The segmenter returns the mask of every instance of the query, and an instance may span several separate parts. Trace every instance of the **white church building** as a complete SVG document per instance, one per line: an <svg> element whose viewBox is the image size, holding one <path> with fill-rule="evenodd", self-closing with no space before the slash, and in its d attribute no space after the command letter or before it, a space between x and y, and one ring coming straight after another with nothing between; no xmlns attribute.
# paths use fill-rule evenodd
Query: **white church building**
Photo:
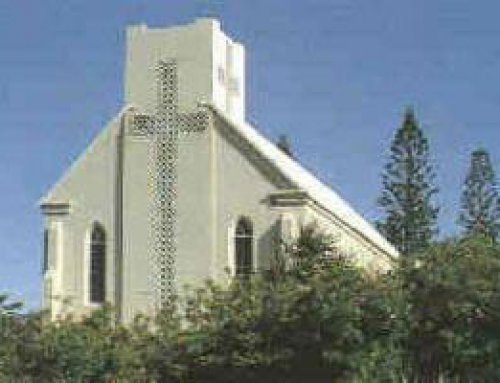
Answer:
<svg viewBox="0 0 500 383"><path fill-rule="evenodd" d="M53 319L68 313L82 315L105 302L114 305L122 321L128 321L138 312L151 313L186 283L195 284L209 278L227 278L227 269L234 275L266 269L279 241L289 241L298 235L300 226L315 222L320 229L332 234L338 239L338 249L364 267L376 271L387 270L398 253L376 230L333 191L257 131L245 119L245 49L223 33L217 20L204 18L187 25L156 29L141 25L127 28L124 106L40 202L44 218L44 283L43 304Z"/></svg>

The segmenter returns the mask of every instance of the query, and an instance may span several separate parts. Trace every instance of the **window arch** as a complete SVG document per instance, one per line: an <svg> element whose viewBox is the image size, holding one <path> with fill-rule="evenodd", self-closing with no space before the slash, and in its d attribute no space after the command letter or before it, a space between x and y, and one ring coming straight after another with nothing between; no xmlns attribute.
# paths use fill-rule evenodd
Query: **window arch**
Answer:
<svg viewBox="0 0 500 383"><path fill-rule="evenodd" d="M236 275L249 275L253 270L253 231L252 222L247 218L240 218L237 223L235 231L235 261L236 266L235 271Z"/></svg>
<svg viewBox="0 0 500 383"><path fill-rule="evenodd" d="M91 234L90 249L89 276L89 299L90 303L103 303L105 300L106 256L106 234L103 226L98 223L93 223Z"/></svg>

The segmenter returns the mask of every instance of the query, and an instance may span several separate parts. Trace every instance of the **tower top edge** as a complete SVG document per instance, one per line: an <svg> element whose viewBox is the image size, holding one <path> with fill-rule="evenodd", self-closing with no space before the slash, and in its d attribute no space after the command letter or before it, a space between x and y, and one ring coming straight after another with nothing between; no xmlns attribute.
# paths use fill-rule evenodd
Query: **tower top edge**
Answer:
<svg viewBox="0 0 500 383"><path fill-rule="evenodd" d="M172 30L176 29L178 30L182 29L186 29L203 26L211 28L218 30L221 30L221 23L219 19L212 17L198 17L192 22L182 24L178 24L166 26L148 26L145 22L137 24L134 24L127 26L127 30L131 31L144 32L142 33L148 32Z"/></svg>

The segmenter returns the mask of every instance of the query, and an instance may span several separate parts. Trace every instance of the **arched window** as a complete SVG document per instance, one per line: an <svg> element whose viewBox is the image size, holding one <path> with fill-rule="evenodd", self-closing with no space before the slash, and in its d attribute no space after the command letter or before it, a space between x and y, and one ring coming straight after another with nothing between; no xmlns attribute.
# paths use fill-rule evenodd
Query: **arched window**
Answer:
<svg viewBox="0 0 500 383"><path fill-rule="evenodd" d="M235 243L236 275L249 275L253 270L253 250L252 252L253 244L253 230L251 221L246 218L240 218L236 226L235 235Z"/></svg>
<svg viewBox="0 0 500 383"><path fill-rule="evenodd" d="M92 228L90 246L89 283L90 303L103 303L105 300L105 287L106 265L106 236L105 231L102 225L95 223Z"/></svg>

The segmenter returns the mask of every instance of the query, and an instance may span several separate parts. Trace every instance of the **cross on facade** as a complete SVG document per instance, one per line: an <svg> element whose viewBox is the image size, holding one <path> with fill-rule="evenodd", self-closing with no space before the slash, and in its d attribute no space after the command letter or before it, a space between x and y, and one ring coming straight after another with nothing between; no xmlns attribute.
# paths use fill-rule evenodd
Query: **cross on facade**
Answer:
<svg viewBox="0 0 500 383"><path fill-rule="evenodd" d="M149 258L152 270L150 283L154 296L154 305L159 306L168 302L174 292L176 249L177 209L177 169L179 138L180 133L191 132L199 132L206 129L208 122L208 114L204 111L199 111L188 113L179 113L177 64L175 60L160 61L157 68L157 112L154 116L141 114L135 116L129 134L133 136L140 136L148 139L150 156L149 173L151 198L150 215L153 243L149 250Z"/></svg>

